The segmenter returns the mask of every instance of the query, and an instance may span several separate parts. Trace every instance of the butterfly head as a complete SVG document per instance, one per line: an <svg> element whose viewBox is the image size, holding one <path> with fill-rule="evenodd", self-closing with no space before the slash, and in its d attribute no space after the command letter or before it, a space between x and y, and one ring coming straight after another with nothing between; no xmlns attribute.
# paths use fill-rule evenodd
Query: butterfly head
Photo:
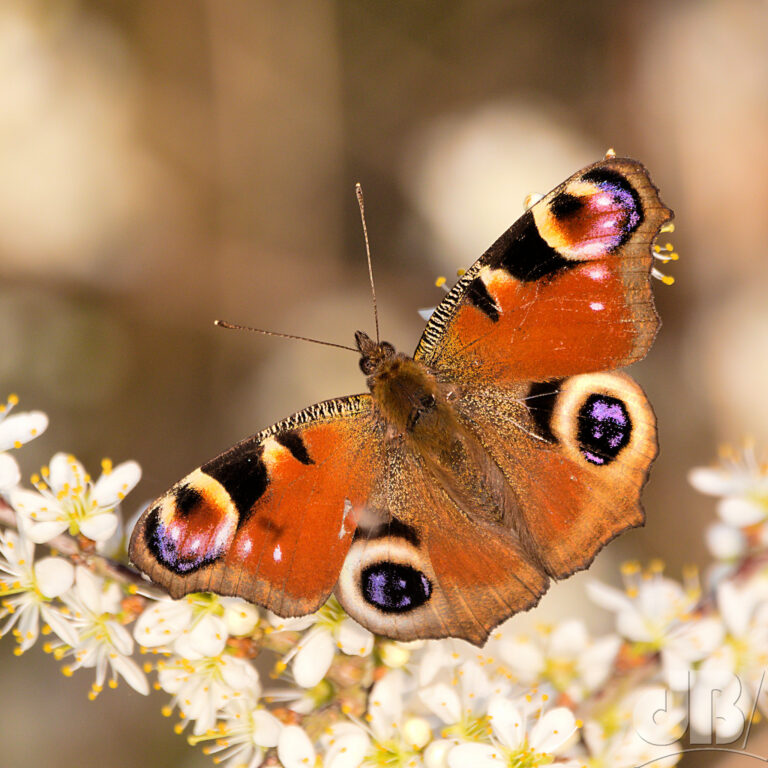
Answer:
<svg viewBox="0 0 768 768"><path fill-rule="evenodd" d="M395 356L396 353L393 345L385 341L377 342L371 339L368 335L361 331L355 331L355 337L356 343L361 355L359 363L362 372L367 376L371 376L386 362Z"/></svg>

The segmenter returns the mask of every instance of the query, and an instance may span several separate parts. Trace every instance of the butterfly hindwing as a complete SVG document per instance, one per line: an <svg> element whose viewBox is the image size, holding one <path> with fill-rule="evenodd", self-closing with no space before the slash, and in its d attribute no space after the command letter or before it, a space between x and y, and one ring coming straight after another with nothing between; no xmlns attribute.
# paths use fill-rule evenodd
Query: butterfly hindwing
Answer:
<svg viewBox="0 0 768 768"><path fill-rule="evenodd" d="M462 418L476 430L485 447L504 474L517 499L520 523L529 534L528 540L550 576L561 579L589 565L599 550L621 531L644 524L640 493L657 452L655 416L641 388L626 374L603 372L579 375L544 384L525 385L516 397L508 391L490 388L468 392L456 406Z"/></svg>
<svg viewBox="0 0 768 768"><path fill-rule="evenodd" d="M502 522L467 515L443 489L423 461L402 445L390 444L387 449L389 466L396 468L371 499L377 508L364 511L335 592L346 611L361 624L380 634L404 641L420 638L461 637L481 646L493 628L508 616L534 606L548 586L549 578L526 552L516 532Z"/></svg>
<svg viewBox="0 0 768 768"><path fill-rule="evenodd" d="M131 559L156 582L166 587L173 598L198 590L240 596L284 616L305 614L319 607L332 591L355 532L356 520L373 484L380 438L371 415L371 398L363 395L324 402L311 407L242 442L191 473L148 508L134 530L130 550Z"/></svg>
<svg viewBox="0 0 768 768"><path fill-rule="evenodd" d="M443 379L463 383L499 385L524 380L538 381L575 374L623 367L645 356L659 326L650 288L651 244L662 223L671 217L642 165L630 159L608 158L577 173L535 204L471 267L432 314L414 356Z"/></svg>

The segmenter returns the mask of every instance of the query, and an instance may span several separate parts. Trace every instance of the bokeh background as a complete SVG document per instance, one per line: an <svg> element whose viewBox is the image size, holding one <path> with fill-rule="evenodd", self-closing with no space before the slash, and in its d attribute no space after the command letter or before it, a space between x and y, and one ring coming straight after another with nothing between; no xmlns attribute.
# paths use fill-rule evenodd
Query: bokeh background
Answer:
<svg viewBox="0 0 768 768"><path fill-rule="evenodd" d="M672 241L683 257L672 269L675 286L654 285L663 328L649 357L632 369L658 411L661 451L645 494L648 525L614 543L589 573L615 582L619 560L662 557L676 576L685 562L707 563L702 531L713 516L713 504L686 486L687 469L713 460L722 441L738 445L746 435L768 447L768 184L768 4L763 0L483 0L387 2L383 0L57 0L4 0L0 6L0 395L18 392L22 408L42 408L52 417L49 431L19 454L25 473L32 473L57 450L71 451L95 471L102 456L140 461L145 474L124 515L230 444L313 401L363 389L356 357L343 351L213 328L214 317L350 344L355 329L372 330L372 316L354 183L364 183L383 336L405 351L412 350L423 328L416 310L441 300L433 279L469 265L520 213L526 193L546 191L611 148L645 162L677 218ZM0 766L209 766L209 759L187 747L158 712L166 697L144 699L126 686L87 702L88 673L66 681L38 648L16 660L9 637L0 644L4 704L0 727ZM536 619L591 613L579 577L552 589ZM709 765L747 765L747 758L721 759Z"/></svg>

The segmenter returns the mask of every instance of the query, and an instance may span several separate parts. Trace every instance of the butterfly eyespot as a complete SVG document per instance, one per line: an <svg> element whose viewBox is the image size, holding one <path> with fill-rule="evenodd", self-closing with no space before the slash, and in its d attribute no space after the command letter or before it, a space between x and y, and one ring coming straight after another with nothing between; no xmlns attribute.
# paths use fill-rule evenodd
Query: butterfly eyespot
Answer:
<svg viewBox="0 0 768 768"><path fill-rule="evenodd" d="M422 572L406 564L387 562L379 562L365 568L361 574L361 588L364 599L370 604L387 613L403 613L419 607L428 601L432 592L431 582Z"/></svg>
<svg viewBox="0 0 768 768"><path fill-rule="evenodd" d="M623 400L603 394L592 394L586 400L579 410L578 419L577 440L583 456L590 463L601 466L611 463L629 442L632 431L632 422Z"/></svg>

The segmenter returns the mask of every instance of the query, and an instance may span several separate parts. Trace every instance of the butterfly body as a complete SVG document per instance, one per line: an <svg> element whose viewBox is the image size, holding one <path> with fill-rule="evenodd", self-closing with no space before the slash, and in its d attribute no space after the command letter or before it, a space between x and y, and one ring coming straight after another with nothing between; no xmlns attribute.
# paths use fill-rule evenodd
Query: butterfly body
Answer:
<svg viewBox="0 0 768 768"><path fill-rule="evenodd" d="M501 620L536 603L551 581L588 566L601 547L624 530L644 523L638 496L656 452L655 417L640 387L618 369L644 356L659 326L650 291L651 242L669 214L640 164L610 157L574 175L531 208L466 272L435 311L412 358L358 331L355 337L369 392L314 405L246 440L196 470L152 504L137 525L131 541L131 559L175 597L197 590L242 596L285 617L315 611L333 590L348 613L373 631L398 639L458 636L480 645Z"/></svg>

